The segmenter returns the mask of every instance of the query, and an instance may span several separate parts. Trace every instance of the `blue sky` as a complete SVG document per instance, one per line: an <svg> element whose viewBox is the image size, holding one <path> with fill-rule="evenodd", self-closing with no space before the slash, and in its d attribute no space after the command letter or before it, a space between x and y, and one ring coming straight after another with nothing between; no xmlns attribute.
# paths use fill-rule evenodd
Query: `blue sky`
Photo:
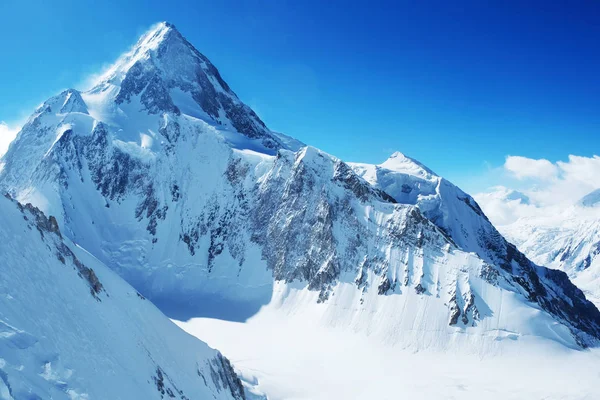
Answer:
<svg viewBox="0 0 600 400"><path fill-rule="evenodd" d="M587 157L600 153L600 3L596 1L551 1L492 2L470 1L323 2L259 1L80 1L2 0L0 14L4 17L0 26L0 120L13 125L25 118L39 103L67 86L83 89L89 76L98 72L135 42L138 36L156 21L170 20L197 48L211 59L240 98L253 107L271 128L283 132L346 160L380 163L396 149L417 159L472 192L485 186L508 154L565 161L570 153Z"/></svg>

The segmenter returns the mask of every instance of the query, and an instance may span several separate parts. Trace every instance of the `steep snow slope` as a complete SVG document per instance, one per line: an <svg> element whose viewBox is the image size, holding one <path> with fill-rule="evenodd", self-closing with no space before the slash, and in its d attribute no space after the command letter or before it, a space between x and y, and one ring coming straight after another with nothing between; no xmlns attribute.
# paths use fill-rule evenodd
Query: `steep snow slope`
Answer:
<svg viewBox="0 0 600 400"><path fill-rule="evenodd" d="M307 295L285 297L282 301L292 307L304 307L301 296L339 316L329 322L368 332L374 310L390 310L380 330L403 332L393 339L415 349L436 348L491 346L509 330L510 336L531 335L570 347L596 345L600 335L600 313L562 273L535 266L504 239L487 220L473 199L423 166L398 155L383 167L397 191L366 176L373 168L354 166L370 183L342 161L309 146L298 149L299 143L269 130L230 90L213 66L169 24L161 24L145 35L129 54L121 58L97 86L84 94L71 89L47 101L29 120L4 158L0 186L22 201L31 202L56 217L66 236L108 265L172 316L182 320L206 314L243 321L269 302L280 285Z"/></svg>
<svg viewBox="0 0 600 400"><path fill-rule="evenodd" d="M244 390L229 362L216 351L180 330L136 291L86 252L69 245L68 240L62 237L55 219L46 217L37 209L0 197L0 252L1 256L0 303L0 399L157 399L166 398L189 399L245 399Z"/></svg>

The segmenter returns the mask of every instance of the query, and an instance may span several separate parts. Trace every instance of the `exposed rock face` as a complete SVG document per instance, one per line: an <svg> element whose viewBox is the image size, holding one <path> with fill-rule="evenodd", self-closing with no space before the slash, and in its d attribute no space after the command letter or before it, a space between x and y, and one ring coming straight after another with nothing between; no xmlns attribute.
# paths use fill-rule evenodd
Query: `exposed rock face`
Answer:
<svg viewBox="0 0 600 400"><path fill-rule="evenodd" d="M208 388L211 386L215 388L217 393L225 398L230 398L236 400L246 400L245 390L242 382L235 372L229 360L220 353L218 351L215 357L206 361L206 368L198 368L197 374ZM189 400L194 398L193 394L186 395L183 390L179 389L173 379L159 366L156 366L156 373L152 378L160 395L164 399L174 398L173 399ZM208 370L210 374L210 378L212 382L209 383L206 376Z"/></svg>
<svg viewBox="0 0 600 400"><path fill-rule="evenodd" d="M235 373L231 364L230 361L219 353L210 363L211 377L215 386L220 389L227 391L231 394L232 398L238 400L245 400L246 398L242 383L239 378Z"/></svg>

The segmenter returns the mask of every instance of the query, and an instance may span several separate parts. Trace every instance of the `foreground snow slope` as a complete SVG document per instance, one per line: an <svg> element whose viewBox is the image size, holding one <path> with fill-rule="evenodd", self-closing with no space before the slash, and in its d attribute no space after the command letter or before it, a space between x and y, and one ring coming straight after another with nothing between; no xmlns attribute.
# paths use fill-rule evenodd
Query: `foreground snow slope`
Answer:
<svg viewBox="0 0 600 400"><path fill-rule="evenodd" d="M413 160L397 157L378 169L392 171L388 185L330 155L270 131L247 106L240 102L209 61L190 45L172 25L164 23L154 28L88 92L68 90L46 101L27 122L1 163L0 186L23 202L31 202L54 216L65 235L117 272L171 316L181 320L208 315L243 321L270 302L280 282L307 295L312 305L318 303L338 316L329 322L365 332L373 327L370 317L385 309L386 316L377 327L383 332L400 332L390 339L413 349L493 347L498 337L534 336L572 348L595 346L600 338L600 313L562 273L536 266L504 240L469 196ZM296 297L285 297L290 307L310 307Z"/></svg>
<svg viewBox="0 0 600 400"><path fill-rule="evenodd" d="M382 311L364 310L360 313L358 302L353 306L357 320L359 315L368 316L373 331L367 334L331 322L337 318L329 307L314 302L314 293L295 291L277 287L274 302L245 323L202 318L178 323L186 330L222 350L248 380L258 379L260 389L269 395L270 400L374 399L391 400L400 398L421 399L511 400L532 399L561 400L595 400L600 390L598 375L600 355L596 349L591 351L573 351L553 342L542 340L538 337L503 331L490 331L474 339L491 345L469 350L461 346L451 346L444 351L431 348L417 351L400 345L392 345L395 335L419 335L412 331L387 331L393 336L381 336L377 331L390 322L398 312L392 308L402 304L380 304ZM281 302L283 297L304 297L301 302L293 301ZM447 334L443 328L441 332L431 332L429 338ZM414 331L422 333L423 326L416 322ZM493 342L486 342L488 336L497 337ZM290 308L284 304L297 304L298 308ZM344 313L340 304L337 314Z"/></svg>
<svg viewBox="0 0 600 400"><path fill-rule="evenodd" d="M166 398L189 399L245 399L242 384L225 358L202 342L183 332L135 290L87 253L72 246L62 236L54 219L46 217L34 207L22 205L0 196L0 399L157 399Z"/></svg>

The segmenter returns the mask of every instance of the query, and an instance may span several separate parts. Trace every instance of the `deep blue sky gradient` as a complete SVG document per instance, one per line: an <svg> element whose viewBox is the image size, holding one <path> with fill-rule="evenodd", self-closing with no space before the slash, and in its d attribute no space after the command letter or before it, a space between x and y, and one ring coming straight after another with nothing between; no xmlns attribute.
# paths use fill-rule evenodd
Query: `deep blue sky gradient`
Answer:
<svg viewBox="0 0 600 400"><path fill-rule="evenodd" d="M134 43L139 35L155 22L166 20L174 23L186 38L211 59L240 98L252 106L271 128L286 133L348 161L381 162L393 151L400 150L471 191L486 184L478 181L486 168L501 165L508 154L556 161L570 154L589 156L600 153L600 1L398 1L394 2L240 1L129 1L1 0L0 11L0 121L15 123L27 116L36 105L62 89L73 86L83 90L89 76L100 71Z"/></svg>

